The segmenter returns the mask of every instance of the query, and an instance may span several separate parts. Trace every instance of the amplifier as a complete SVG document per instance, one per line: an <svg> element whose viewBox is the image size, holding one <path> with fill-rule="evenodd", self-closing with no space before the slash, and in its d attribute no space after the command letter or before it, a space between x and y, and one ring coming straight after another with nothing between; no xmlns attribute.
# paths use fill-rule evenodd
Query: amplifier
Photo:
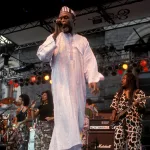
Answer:
<svg viewBox="0 0 150 150"><path fill-rule="evenodd" d="M4 144L0 142L0 150L6 150L6 144Z"/></svg>
<svg viewBox="0 0 150 150"><path fill-rule="evenodd" d="M114 130L105 130L103 131L88 131L87 136L87 147L86 145L87 149L85 150L114 150Z"/></svg>
<svg viewBox="0 0 150 150"><path fill-rule="evenodd" d="M90 119L89 124L89 129L92 130L109 130L110 129L110 125L111 123L109 119Z"/></svg>

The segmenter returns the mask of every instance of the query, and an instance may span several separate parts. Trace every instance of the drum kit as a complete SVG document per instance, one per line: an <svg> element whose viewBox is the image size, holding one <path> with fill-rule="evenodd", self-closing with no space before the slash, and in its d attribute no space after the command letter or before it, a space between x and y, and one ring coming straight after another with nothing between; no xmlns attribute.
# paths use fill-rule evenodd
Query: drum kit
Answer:
<svg viewBox="0 0 150 150"><path fill-rule="evenodd" d="M13 121L15 116L16 111L15 111L19 105L20 104L16 102L14 98L8 97L9 98L5 98L1 100L0 99L0 104L1 110L2 110L4 111L0 113L0 146L3 145L7 146L5 147L12 145L12 144L16 144L16 141L14 140L16 137L16 135L21 138L18 138L24 141L25 139L24 140L24 135L22 134L22 130L26 129L24 127L25 125L24 124L18 127ZM4 105L8 107L3 108L2 106L4 106ZM22 142L20 141L19 141L20 143ZM14 116L13 114L14 112Z"/></svg>

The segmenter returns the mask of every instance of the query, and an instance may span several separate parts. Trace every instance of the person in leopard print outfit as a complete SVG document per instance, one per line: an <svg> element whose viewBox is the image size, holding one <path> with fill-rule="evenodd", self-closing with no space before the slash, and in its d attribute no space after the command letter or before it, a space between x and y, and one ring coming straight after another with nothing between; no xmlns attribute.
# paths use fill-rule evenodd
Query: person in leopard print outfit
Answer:
<svg viewBox="0 0 150 150"><path fill-rule="evenodd" d="M131 107L126 113L117 123L114 127L115 131L114 146L114 150L124 150L124 149L127 143L128 150L140 150L141 146L142 123L142 118L145 107L146 100L140 99L145 97L145 93L142 90L138 89L137 88L136 80L135 76L131 73L127 73L123 76L121 84L123 84L122 85L119 91L116 93L110 106L113 109L111 119L113 121L115 121L116 117L116 114L120 113L122 111L131 106Z"/></svg>

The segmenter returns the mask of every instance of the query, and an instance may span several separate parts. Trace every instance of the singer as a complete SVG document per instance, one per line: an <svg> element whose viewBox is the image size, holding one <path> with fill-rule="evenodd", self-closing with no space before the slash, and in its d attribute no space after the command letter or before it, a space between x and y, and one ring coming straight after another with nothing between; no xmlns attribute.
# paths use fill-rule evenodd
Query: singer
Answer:
<svg viewBox="0 0 150 150"><path fill-rule="evenodd" d="M41 95L37 94L40 98L41 96L41 104L35 112L35 108L34 110L35 105L32 105L31 110L31 114L34 119L38 117L39 118L37 124L36 122L35 139L34 150L48 150L51 139L52 134L54 125L53 120L54 119L53 114L53 99L51 91L47 90L49 91L43 91Z"/></svg>
<svg viewBox="0 0 150 150"><path fill-rule="evenodd" d="M96 94L100 91L96 83L105 78L98 70L96 59L90 47L89 43L86 38L80 35L74 33L73 31L75 24L75 14L73 10L65 6L60 10L59 18L56 21L55 31L53 32L39 48L37 52L37 55L41 61L49 61L51 65L52 71L52 83L53 81L52 87L54 107L54 129L50 145L49 150L80 150L82 145L80 135L80 133L82 130L84 122L85 107L86 99L86 85L85 78L86 78L92 93Z"/></svg>

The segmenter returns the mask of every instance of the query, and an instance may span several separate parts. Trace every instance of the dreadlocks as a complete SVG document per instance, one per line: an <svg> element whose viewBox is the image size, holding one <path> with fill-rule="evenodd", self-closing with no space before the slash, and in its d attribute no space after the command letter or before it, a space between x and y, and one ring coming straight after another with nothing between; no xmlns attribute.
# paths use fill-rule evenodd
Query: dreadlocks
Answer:
<svg viewBox="0 0 150 150"><path fill-rule="evenodd" d="M127 83L125 87L121 87L118 93L118 99L119 101L122 94L124 89L129 88L130 89L129 96L130 100L132 100L133 93L137 88L137 86L136 77L130 72L126 73L124 76L128 77L127 78Z"/></svg>

